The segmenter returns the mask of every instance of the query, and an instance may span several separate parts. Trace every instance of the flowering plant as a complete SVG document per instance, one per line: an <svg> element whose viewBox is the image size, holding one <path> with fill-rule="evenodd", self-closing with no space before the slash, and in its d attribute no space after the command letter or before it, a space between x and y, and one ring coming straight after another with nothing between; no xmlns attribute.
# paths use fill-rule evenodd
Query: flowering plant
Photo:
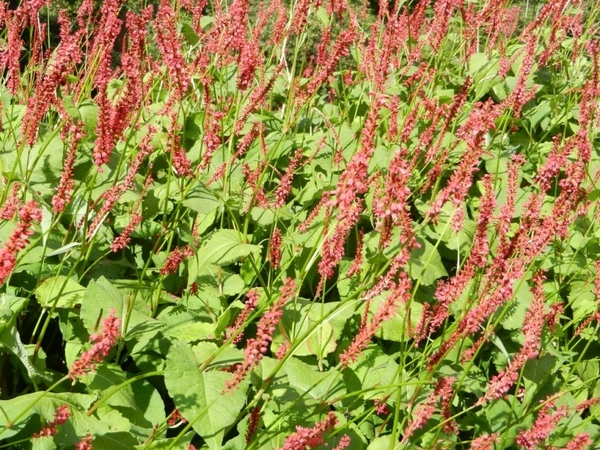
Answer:
<svg viewBox="0 0 600 450"><path fill-rule="evenodd" d="M240 449L591 448L600 438L599 300L600 48L597 26L600 8L582 0L549 0L534 10L502 0L453 0L396 2L310 1L281 2L159 0L132 7L123 0L81 1L76 10L58 12L53 1L25 0L0 4L0 349L0 446L15 448Z"/></svg>

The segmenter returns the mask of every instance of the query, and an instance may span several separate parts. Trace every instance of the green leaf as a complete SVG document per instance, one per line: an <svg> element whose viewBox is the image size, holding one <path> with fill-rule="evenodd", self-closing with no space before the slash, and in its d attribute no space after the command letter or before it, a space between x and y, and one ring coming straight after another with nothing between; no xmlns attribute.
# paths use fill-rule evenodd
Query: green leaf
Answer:
<svg viewBox="0 0 600 450"><path fill-rule="evenodd" d="M468 66L467 74L472 78L483 68L489 63L489 57L484 53L473 53L469 59Z"/></svg>
<svg viewBox="0 0 600 450"><path fill-rule="evenodd" d="M57 308L71 308L78 304L82 303L85 288L72 279L61 275L46 279L34 292L40 305L49 309L54 306Z"/></svg>
<svg viewBox="0 0 600 450"><path fill-rule="evenodd" d="M41 436L37 438L32 440L32 450L52 450L56 449L56 445L52 436Z"/></svg>
<svg viewBox="0 0 600 450"><path fill-rule="evenodd" d="M275 212L271 209L267 208L267 209L257 207L253 207L251 211L251 216L254 222L255 222L262 227L266 227L272 224L275 218Z"/></svg>
<svg viewBox="0 0 600 450"><path fill-rule="evenodd" d="M506 313L503 317L501 323L504 328L508 330L517 330L522 329L526 313L529 308L532 298L532 294L527 283L523 282L520 283L518 291L514 295L513 300L508 304Z"/></svg>
<svg viewBox="0 0 600 450"><path fill-rule="evenodd" d="M532 128L535 128L540 122L544 118L549 115L553 111L548 100L542 102L533 109L534 112L530 115L526 116L530 123Z"/></svg>
<svg viewBox="0 0 600 450"><path fill-rule="evenodd" d="M260 252L261 246L248 244L241 241L241 234L234 230L228 229L223 229L214 233L210 237L199 250L195 258L190 258L189 275L191 282L195 281L197 276L206 273L207 269L212 265L225 266L241 260L254 252Z"/></svg>
<svg viewBox="0 0 600 450"><path fill-rule="evenodd" d="M81 120L81 115L79 110L75 104L71 95L66 95L62 97L63 106L71 118L77 120Z"/></svg>
<svg viewBox="0 0 600 450"><path fill-rule="evenodd" d="M3 293L0 296L0 348L5 348L16 356L21 362L25 368L30 379L36 379L44 376L37 368L32 365L26 348L23 344L16 326L16 319L26 304L28 300Z"/></svg>
<svg viewBox="0 0 600 450"><path fill-rule="evenodd" d="M438 279L448 275L442 262L440 255L435 246L424 239L416 238L421 247L413 249L410 258L409 273L412 279L416 280L420 279L421 284L425 286L431 285Z"/></svg>
<svg viewBox="0 0 600 450"><path fill-rule="evenodd" d="M211 213L217 209L221 203L220 199L214 194L210 188L199 182L196 182L194 186L186 196L185 200L183 201L183 205L201 214L207 215L207 214Z"/></svg>
<svg viewBox="0 0 600 450"><path fill-rule="evenodd" d="M64 404L68 405L71 413L77 412L78 408L88 409L96 398L94 395L80 394L43 392L34 392L36 393L25 394L9 400L0 400L0 439L6 439L17 434L22 430L33 415L38 414L46 421L52 420L58 407ZM12 425L8 429L8 423Z"/></svg>
<svg viewBox="0 0 600 450"><path fill-rule="evenodd" d="M225 430L234 423L246 400L244 384L229 392L224 394L225 383L232 378L231 374L220 371L199 371L200 363L190 346L181 342L175 342L168 353L165 371L165 383L168 391L182 415L191 423L194 429L206 442L210 449L221 449Z"/></svg>
<svg viewBox="0 0 600 450"><path fill-rule="evenodd" d="M353 315L355 302L345 302L342 306L341 302L332 302L324 304L319 304L303 299L299 299L293 303L287 304L284 308L284 313L281 322L287 336L291 338L293 343L297 339L304 336L311 330L309 335L294 349L294 354L298 356L314 355L322 358L335 351L337 347L337 342L349 317ZM273 337L273 347L277 347L286 340L279 329Z"/></svg>
<svg viewBox="0 0 600 450"><path fill-rule="evenodd" d="M92 444L94 450L130 450L140 443L128 432L119 432L117 433L111 433L95 437Z"/></svg>
<svg viewBox="0 0 600 450"><path fill-rule="evenodd" d="M166 439L156 439L149 443L144 443L143 445L139 445L134 448L137 450L188 450L190 444L192 439L196 434L192 432L190 433L186 433L183 437L179 437Z"/></svg>
<svg viewBox="0 0 600 450"><path fill-rule="evenodd" d="M316 367L307 364L294 357L287 359L284 365L284 370L288 377L289 385L297 390L301 396L307 395L308 397L316 400L325 402L331 399L340 397L346 394L346 390L342 378L338 376L335 371L317 372Z"/></svg>
<svg viewBox="0 0 600 450"><path fill-rule="evenodd" d="M80 114L82 119L84 123L84 127L88 135L94 136L97 128L97 124L98 120L99 110L92 100L86 99L80 104L79 109Z"/></svg>
<svg viewBox="0 0 600 450"><path fill-rule="evenodd" d="M96 333L96 326L101 324L102 319L108 317L112 308L116 310L116 317L121 318L122 328L127 324L127 329L122 331L123 337L127 340L137 337L147 333L152 334L156 333L162 326L158 321L150 318L140 311L147 310L144 300L139 296L136 297L136 303L130 306L131 296L125 298L121 292L104 277L100 277L97 281L92 280L87 287L85 291L80 315L89 334ZM128 313L129 315L127 322L125 319Z"/></svg>
<svg viewBox="0 0 600 450"><path fill-rule="evenodd" d="M388 450L392 449L394 450L402 448L401 444L397 443L392 446L392 435L386 435L378 437L371 441L371 442L367 448L367 450Z"/></svg>
<svg viewBox="0 0 600 450"><path fill-rule="evenodd" d="M575 323L579 323L597 310L596 299L594 291L594 284L590 281L575 280L571 283L569 297L569 303L573 311L573 319Z"/></svg>
<svg viewBox="0 0 600 450"><path fill-rule="evenodd" d="M523 371L523 376L528 379L538 384L546 379L554 370L556 359L551 355L546 353L539 358L528 360L525 365Z"/></svg>
<svg viewBox="0 0 600 450"><path fill-rule="evenodd" d="M38 379L44 375L35 367L31 364L26 347L23 345L16 327L12 326L4 329L0 334L0 348L3 347L7 349L19 359L25 368L30 379Z"/></svg>
<svg viewBox="0 0 600 450"><path fill-rule="evenodd" d="M139 380L128 384L126 374L117 365L100 365L95 372L84 376L81 380L88 386L89 392L95 392L103 399L116 386L123 385L106 400L105 405L118 408L121 413L131 422L139 426L150 430L164 420L164 405L158 391L149 383L145 380Z"/></svg>
<svg viewBox="0 0 600 450"><path fill-rule="evenodd" d="M323 6L321 6L316 10L316 15L321 21L325 27L328 27L330 22L330 18L326 10Z"/></svg>
<svg viewBox="0 0 600 450"><path fill-rule="evenodd" d="M166 335L184 342L194 342L206 339L214 339L216 331L216 324L203 321L200 321L199 318L185 311L185 309L178 305L175 306L167 306L159 315L156 319L165 325L163 332Z"/></svg>
<svg viewBox="0 0 600 450"><path fill-rule="evenodd" d="M398 364L388 355L386 355L380 347L372 346L364 350L360 359L356 362L352 363L349 367L360 381L364 392L364 398L369 399L380 398L382 392L385 392L387 386L394 384L397 380ZM403 393L403 398L407 399L405 396L411 395L410 390L414 388L407 388ZM402 378L406 381L408 376Z"/></svg>
<svg viewBox="0 0 600 450"><path fill-rule="evenodd" d="M410 319L410 328L406 321L406 305L401 305L394 316L388 320L384 321L376 334L377 337L387 340L398 342L405 342L413 337L408 334L409 329L416 329L421 318L423 307L420 303L413 301L410 305L409 313ZM371 305L370 314L374 315L383 299L384 298L378 297L370 300ZM389 291L382 294L384 297L391 293Z"/></svg>
<svg viewBox="0 0 600 450"><path fill-rule="evenodd" d="M184 22L181 27L181 32L189 44L194 45L195 45L199 42L199 38L192 28L189 24Z"/></svg>

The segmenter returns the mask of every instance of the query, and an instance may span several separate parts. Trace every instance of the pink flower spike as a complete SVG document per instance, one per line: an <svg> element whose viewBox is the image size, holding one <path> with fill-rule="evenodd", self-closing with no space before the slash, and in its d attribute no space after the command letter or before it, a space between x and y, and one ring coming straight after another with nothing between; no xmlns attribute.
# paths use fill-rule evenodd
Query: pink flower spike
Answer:
<svg viewBox="0 0 600 450"><path fill-rule="evenodd" d="M77 376L83 375L91 371L95 370L97 363L101 363L103 359L107 356L116 343L120 335L121 320L115 316L116 310L112 308L109 316L103 320L103 327L100 333L91 335L90 340L95 343L90 350L84 352L78 360L74 362L69 373L70 378L75 380Z"/></svg>
<svg viewBox="0 0 600 450"><path fill-rule="evenodd" d="M93 449L92 444L93 440L93 436L88 434L88 435L78 442L75 446L75 450L91 450Z"/></svg>
<svg viewBox="0 0 600 450"><path fill-rule="evenodd" d="M32 201L20 207L19 214L20 221L2 248L0 248L0 285L2 285L14 270L17 260L17 254L26 247L29 242L29 237L34 233L31 229L33 222L41 220L41 210L37 208L35 201Z"/></svg>
<svg viewBox="0 0 600 450"><path fill-rule="evenodd" d="M527 450L533 450L540 447L553 430L555 429L562 418L567 416L567 410L564 405L552 411L554 404L551 400L543 406L530 430L522 430L516 437L516 443Z"/></svg>
<svg viewBox="0 0 600 450"><path fill-rule="evenodd" d="M48 422L46 426L38 433L34 434L33 438L37 438L45 436L55 436L57 432L56 427L63 424L67 421L70 416L68 405L64 404L57 408L52 421Z"/></svg>
<svg viewBox="0 0 600 450"><path fill-rule="evenodd" d="M307 428L299 426L296 427L296 432L287 437L281 450L304 450L308 447L312 448L316 447L324 442L323 436L325 432L331 429L337 425L337 420L333 412L329 412L328 417L311 428Z"/></svg>
<svg viewBox="0 0 600 450"><path fill-rule="evenodd" d="M229 392L237 387L247 374L257 366L267 351L270 344L277 325L283 314L283 306L295 295L296 285L293 279L287 277L281 289L281 296L272 304L270 308L260 320L257 326L257 332L256 337L248 340L246 348L244 352L244 361L236 366L233 378L226 383L225 392Z"/></svg>

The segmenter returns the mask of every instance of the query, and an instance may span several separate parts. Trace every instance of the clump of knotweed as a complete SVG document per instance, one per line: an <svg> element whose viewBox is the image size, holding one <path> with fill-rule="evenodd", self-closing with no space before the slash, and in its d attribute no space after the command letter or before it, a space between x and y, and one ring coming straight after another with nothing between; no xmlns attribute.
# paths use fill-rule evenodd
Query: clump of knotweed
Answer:
<svg viewBox="0 0 600 450"><path fill-rule="evenodd" d="M83 1L72 24L60 14L60 46L48 50L40 13L42 0L24 0L18 8L0 5L0 31L2 174L1 301L14 311L23 304L10 329L18 352L1 376L0 438L26 426L57 445L86 449L110 439L122 439L132 446L335 448L400 445L424 448L587 448L596 437L593 344L598 318L599 265L586 262L597 259L597 152L594 146L599 124L599 48L584 1L548 0L522 29L518 29L518 7L501 0L379 1L376 18L364 16L369 4L344 1L207 2L156 0L151 7L125 11L125 0ZM75 362L68 351L87 339L84 323L94 308L105 303L124 312L120 318L113 309ZM29 418L50 399L60 406L51 422L33 429ZM116 350L118 356L105 368L116 381L103 390L100 377L85 377ZM20 395L36 400L18 418L11 414ZM64 367L63 354L71 370L53 386L46 385ZM189 295L176 297L165 292L173 281ZM174 349L187 349L198 361L182 360ZM25 35L30 31L29 54L24 58ZM76 393L61 383L78 380ZM29 368L30 343L38 340ZM4 373L19 378L13 389ZM115 404L127 397L127 411ZM133 424L129 412L145 419Z"/></svg>

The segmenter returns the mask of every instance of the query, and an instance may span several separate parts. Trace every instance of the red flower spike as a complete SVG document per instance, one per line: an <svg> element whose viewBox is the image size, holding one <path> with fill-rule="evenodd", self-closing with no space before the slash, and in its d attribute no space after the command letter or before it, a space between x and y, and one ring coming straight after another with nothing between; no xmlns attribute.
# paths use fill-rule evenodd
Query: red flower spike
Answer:
<svg viewBox="0 0 600 450"><path fill-rule="evenodd" d="M236 388L249 371L256 367L267 351L276 327L283 314L283 306L293 297L296 288L296 284L293 279L287 277L281 290L281 295L279 299L274 302L268 312L259 320L256 338L249 339L244 354L244 361L237 366L233 378L226 383L226 392Z"/></svg>
<svg viewBox="0 0 600 450"><path fill-rule="evenodd" d="M19 214L20 221L2 248L0 248L0 285L2 285L10 275L14 269L17 261L17 254L26 247L29 242L29 237L34 233L31 229L33 222L41 220L41 210L37 208L35 201L32 201L20 207Z"/></svg>
<svg viewBox="0 0 600 450"><path fill-rule="evenodd" d="M308 446L312 448L316 447L324 442L324 433L336 426L338 422L333 412L329 412L328 416L322 421L316 424L311 428L307 428L299 426L296 427L296 432L286 438L283 447L279 450L306 450Z"/></svg>
<svg viewBox="0 0 600 450"><path fill-rule="evenodd" d="M58 407L54 415L54 419L47 424L39 433L34 434L33 438L37 438L45 436L55 436L57 432L57 426L64 424L68 419L71 415L68 408L68 405L65 404Z"/></svg>
<svg viewBox="0 0 600 450"><path fill-rule="evenodd" d="M84 352L78 360L74 362L69 373L70 378L74 380L78 377L94 370L97 364L102 362L103 358L105 358L116 343L120 335L121 320L115 316L116 310L111 308L110 315L103 320L103 327L100 333L91 335L90 340L95 343L90 350Z"/></svg>
<svg viewBox="0 0 600 450"><path fill-rule="evenodd" d="M75 445L75 450L92 450L93 448L92 444L93 440L94 439L92 435L87 435Z"/></svg>

